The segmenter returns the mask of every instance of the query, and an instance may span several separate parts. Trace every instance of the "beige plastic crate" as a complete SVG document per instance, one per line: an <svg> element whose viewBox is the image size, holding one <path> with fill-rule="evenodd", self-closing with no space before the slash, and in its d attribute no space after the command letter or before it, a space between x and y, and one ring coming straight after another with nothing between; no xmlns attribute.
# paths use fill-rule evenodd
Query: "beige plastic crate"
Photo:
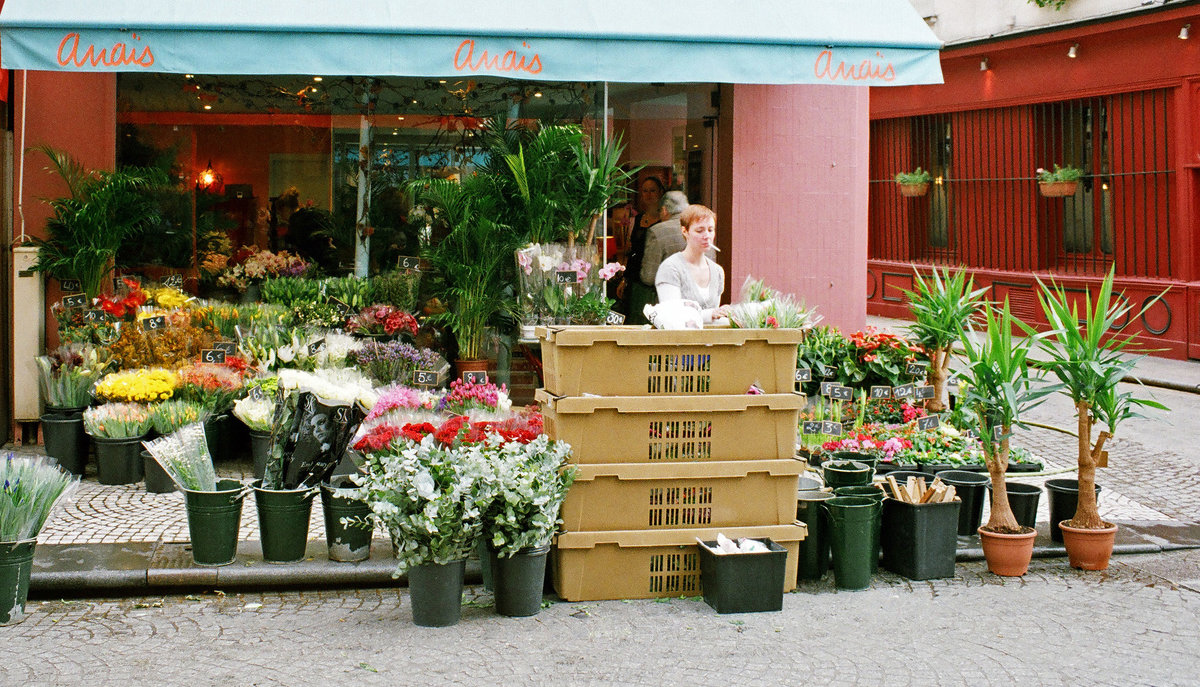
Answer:
<svg viewBox="0 0 1200 687"><path fill-rule="evenodd" d="M794 389L797 348L802 336L801 330L711 328L700 330L664 330L616 326L575 326L571 327L539 327L536 331L541 343L545 388L555 395L570 396L588 394L621 396L743 394L754 384L767 394L790 392Z"/></svg>
<svg viewBox="0 0 1200 687"><path fill-rule="evenodd" d="M768 525L793 523L796 518L796 492L798 476L805 470L806 462L796 459L779 460L658 464L606 464L578 466L575 481L568 493L562 509L564 528L569 531L588 531L728 527L756 524Z"/></svg>
<svg viewBox="0 0 1200 687"><path fill-rule="evenodd" d="M584 464L615 463L676 463L692 461L766 460L788 459L794 456L798 414L805 404L805 397L795 392L786 394L649 397L609 396L557 397L540 388L535 395L543 414L545 431L551 438L568 442L574 449L570 461Z"/></svg>
<svg viewBox="0 0 1200 687"><path fill-rule="evenodd" d="M696 539L714 540L719 532L732 539L768 537L788 550L783 592L792 591L796 583L799 542L805 538L806 530L801 523L785 525L641 531L589 532L565 532L557 537L553 570L554 586L559 596L568 601L694 596L702 594Z"/></svg>

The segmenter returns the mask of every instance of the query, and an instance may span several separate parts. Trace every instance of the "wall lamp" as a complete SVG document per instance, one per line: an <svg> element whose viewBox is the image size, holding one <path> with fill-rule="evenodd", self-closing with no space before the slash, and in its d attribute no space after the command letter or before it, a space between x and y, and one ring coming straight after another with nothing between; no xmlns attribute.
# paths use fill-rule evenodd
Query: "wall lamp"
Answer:
<svg viewBox="0 0 1200 687"><path fill-rule="evenodd" d="M989 58L985 57L980 60L980 71L989 71L990 65Z"/></svg>
<svg viewBox="0 0 1200 687"><path fill-rule="evenodd" d="M1067 56L1070 58L1076 58L1079 45L1080 44L1076 43L1071 46L1068 51Z"/></svg>
<svg viewBox="0 0 1200 687"><path fill-rule="evenodd" d="M1178 39L1185 40L1189 39L1189 37L1190 23L1183 25L1178 35Z"/></svg>

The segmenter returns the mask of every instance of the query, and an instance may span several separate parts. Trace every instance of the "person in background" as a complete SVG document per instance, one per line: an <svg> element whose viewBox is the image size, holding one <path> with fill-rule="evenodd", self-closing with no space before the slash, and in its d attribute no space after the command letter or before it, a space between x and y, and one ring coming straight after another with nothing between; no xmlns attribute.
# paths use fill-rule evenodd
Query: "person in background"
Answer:
<svg viewBox="0 0 1200 687"><path fill-rule="evenodd" d="M664 259L657 271L655 281L659 302L682 300L700 310L706 323L724 316L724 309L719 306L725 279L723 268L704 254L714 248L716 213L702 205L690 205L680 215L681 234L686 244L686 248Z"/></svg>
<svg viewBox="0 0 1200 687"><path fill-rule="evenodd" d="M270 243L271 251L277 251L285 248L288 241L287 236L291 217L299 208L299 190L294 186L288 188L271 202Z"/></svg>
<svg viewBox="0 0 1200 687"><path fill-rule="evenodd" d="M659 203L664 193L663 181L654 176L648 176L639 181L637 201L638 215L634 221L627 252L625 279L617 294L624 301L627 317L626 324L647 324L642 311L644 305L654 301L654 290L641 281L640 276L645 246L647 230L659 221Z"/></svg>
<svg viewBox="0 0 1200 687"><path fill-rule="evenodd" d="M684 249L686 244L679 218L681 214L690 204L686 196L682 191L673 190L666 193L660 203L660 214L662 221L652 226L647 235L646 245L640 277L642 282L653 289L658 268L665 258ZM715 260L715 251L710 249L705 256Z"/></svg>

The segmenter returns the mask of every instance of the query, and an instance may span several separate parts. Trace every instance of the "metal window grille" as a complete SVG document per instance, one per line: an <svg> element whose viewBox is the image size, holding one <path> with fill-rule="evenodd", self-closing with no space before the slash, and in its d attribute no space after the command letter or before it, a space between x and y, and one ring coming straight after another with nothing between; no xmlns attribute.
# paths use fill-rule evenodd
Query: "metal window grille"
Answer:
<svg viewBox="0 0 1200 687"><path fill-rule="evenodd" d="M1169 126L1172 92L1159 89L1027 105L876 120L871 123L869 254L872 258L1019 271L1046 270L1069 274L1099 274L1115 263L1118 275L1168 278L1176 274L1168 255L1172 237L1170 205L1174 173L1169 160ZM1072 196L1045 199L1039 194L1034 170L1055 165L1079 167L1085 173ZM896 192L894 174L919 167L929 170L934 180L925 196L907 199Z"/></svg>

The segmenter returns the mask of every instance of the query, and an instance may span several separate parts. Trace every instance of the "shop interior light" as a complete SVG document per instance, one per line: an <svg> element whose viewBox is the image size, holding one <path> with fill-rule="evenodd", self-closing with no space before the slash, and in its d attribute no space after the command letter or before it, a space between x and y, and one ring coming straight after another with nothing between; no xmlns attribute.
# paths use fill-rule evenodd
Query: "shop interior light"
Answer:
<svg viewBox="0 0 1200 687"><path fill-rule="evenodd" d="M1182 40L1187 40L1190 36L1189 32L1190 30L1190 23L1182 26L1182 27L1177 37Z"/></svg>
<svg viewBox="0 0 1200 687"><path fill-rule="evenodd" d="M1069 49L1067 54L1069 58L1077 58L1079 44L1073 44Z"/></svg>
<svg viewBox="0 0 1200 687"><path fill-rule="evenodd" d="M193 79L195 75L191 74L185 74L184 77L186 79Z"/></svg>
<svg viewBox="0 0 1200 687"><path fill-rule="evenodd" d="M210 110L212 109L212 105L210 104L205 104L203 107L204 110Z"/></svg>
<svg viewBox="0 0 1200 687"><path fill-rule="evenodd" d="M315 82L319 82L323 81L323 77L319 76L313 76L312 79Z"/></svg>
<svg viewBox="0 0 1200 687"><path fill-rule="evenodd" d="M989 58L985 57L980 60L980 71L989 71L990 65Z"/></svg>
<svg viewBox="0 0 1200 687"><path fill-rule="evenodd" d="M539 98L543 97L543 96L542 92L538 91L533 94L535 96L533 97Z"/></svg>
<svg viewBox="0 0 1200 687"><path fill-rule="evenodd" d="M206 190L212 187L214 183L218 180L219 176L214 170L210 159L207 166L197 177L197 186L199 189Z"/></svg>
<svg viewBox="0 0 1200 687"><path fill-rule="evenodd" d="M939 176L934 179L934 183L939 186L943 185L943 177L939 175Z"/></svg>

